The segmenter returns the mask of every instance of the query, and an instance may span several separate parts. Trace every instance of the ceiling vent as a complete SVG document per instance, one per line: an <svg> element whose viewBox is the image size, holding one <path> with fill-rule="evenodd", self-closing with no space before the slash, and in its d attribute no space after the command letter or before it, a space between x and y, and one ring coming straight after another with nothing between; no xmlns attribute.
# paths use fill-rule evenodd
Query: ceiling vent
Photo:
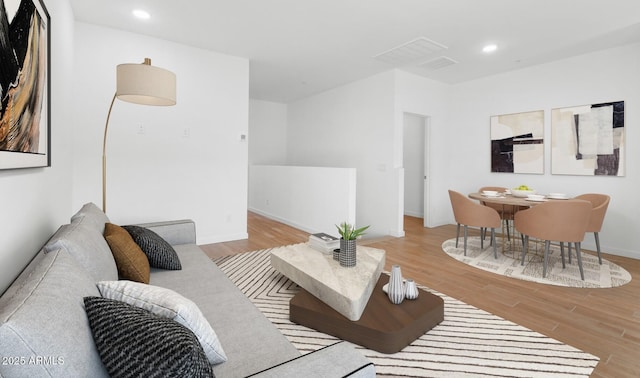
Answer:
<svg viewBox="0 0 640 378"><path fill-rule="evenodd" d="M438 70L458 63L457 61L451 58L444 56L439 57L420 64L418 67L424 68L431 71Z"/></svg>
<svg viewBox="0 0 640 378"><path fill-rule="evenodd" d="M436 52L447 49L447 47L443 45L423 37L420 37L374 56L374 58L394 65L405 65L426 58Z"/></svg>

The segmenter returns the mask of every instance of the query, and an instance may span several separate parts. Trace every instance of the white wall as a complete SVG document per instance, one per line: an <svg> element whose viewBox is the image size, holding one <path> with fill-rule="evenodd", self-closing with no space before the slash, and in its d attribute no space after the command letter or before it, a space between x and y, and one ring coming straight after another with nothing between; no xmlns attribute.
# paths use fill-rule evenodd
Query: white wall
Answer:
<svg viewBox="0 0 640 378"><path fill-rule="evenodd" d="M51 151L52 167L17 170L0 170L0 198L2 198L2 210L0 214L0 286L0 294L10 284L46 241L62 223L67 223L71 214L71 146L73 99L70 83L73 79L74 68L73 53L74 48L73 39L74 27L73 16L68 0L47 1L47 7L51 17Z"/></svg>
<svg viewBox="0 0 640 378"><path fill-rule="evenodd" d="M368 235L399 235L402 231L397 222L398 199L388 193L397 192L400 166L394 163L395 120L394 115L394 89L395 75L393 70L289 104L288 109L287 139L288 164L306 166L348 167L357 169L357 226L371 225Z"/></svg>
<svg viewBox="0 0 640 378"><path fill-rule="evenodd" d="M401 136L404 113L411 113L430 117L426 131L427 144L426 149L426 159L427 163L425 170L427 177L425 185L428 194L425 199L427 211L425 215L425 224L430 227L448 223L450 218L450 207L442 206L449 203L447 188L449 178L457 173L451 171L449 159L454 152L455 144L449 144L449 128L448 117L450 107L454 112L459 110L449 104L449 94L450 86L433 80L402 71L395 71L395 112L396 134ZM401 137L398 137L395 147L395 160L397 164L401 164L403 150ZM402 212L397 215L402 220Z"/></svg>
<svg viewBox="0 0 640 378"><path fill-rule="evenodd" d="M615 48L457 85L452 86L450 119L447 135L442 141L444 145L457 147L458 153L447 155L451 174L448 180L443 181L453 189L464 193L474 191L485 184L511 187L526 183L541 192L563 192L573 195L589 192L609 194L612 198L600 236L602 248L605 252L640 258L636 237L639 224L636 213L640 205L640 198L637 194L640 183L640 140L637 126L640 121L640 44ZM611 177L551 175L550 164L551 129L550 112L554 108L614 101L625 100L626 161L627 161L626 177ZM545 113L545 173L541 175L490 173L490 140L489 119L491 115L505 114L543 109ZM594 249L593 235L588 235L585 239L584 248ZM440 204L441 211L450 208L449 203L443 200ZM454 221L449 210L449 223Z"/></svg>
<svg viewBox="0 0 640 378"><path fill-rule="evenodd" d="M76 163L73 174L73 207L78 208L87 201L101 205L101 159L104 124L111 99L115 90L115 69L119 63L137 63L149 56L153 64L174 71L177 77L177 105L172 107L157 107L132 104L116 100L110 120L107 153L108 167L107 214L113 222L121 224L172 219L190 218L196 222L199 244L246 238L248 143L241 140L241 134L248 134L248 93L249 65L247 60L140 35L77 22L75 37L74 95L73 100L75 126L72 139ZM139 125L143 125L144 133L139 134Z"/></svg>
<svg viewBox="0 0 640 378"><path fill-rule="evenodd" d="M357 223L356 214L356 170L347 168L256 165L251 165L250 170L251 182L249 200L249 208L253 211L310 233L324 232L339 237L335 225L344 222L351 224Z"/></svg>
<svg viewBox="0 0 640 378"><path fill-rule="evenodd" d="M249 164L282 165L286 163L287 119L287 104L251 99L249 109Z"/></svg>

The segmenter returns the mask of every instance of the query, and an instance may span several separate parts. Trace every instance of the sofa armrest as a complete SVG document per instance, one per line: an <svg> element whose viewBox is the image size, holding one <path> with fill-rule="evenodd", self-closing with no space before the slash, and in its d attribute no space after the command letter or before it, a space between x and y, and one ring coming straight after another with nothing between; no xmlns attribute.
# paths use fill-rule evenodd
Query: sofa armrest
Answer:
<svg viewBox="0 0 640 378"><path fill-rule="evenodd" d="M194 221L186 219L187 220L179 220L148 223L138 224L138 226L146 228L156 233L170 244L172 245L189 244L196 244L196 230Z"/></svg>
<svg viewBox="0 0 640 378"><path fill-rule="evenodd" d="M356 378L372 377L376 376L375 368L374 364L367 359L355 349L352 345L345 342L339 342L310 353L309 353L249 376L262 378L269 377L276 377L280 378L287 377L312 377L316 376L329 377L352 377Z"/></svg>

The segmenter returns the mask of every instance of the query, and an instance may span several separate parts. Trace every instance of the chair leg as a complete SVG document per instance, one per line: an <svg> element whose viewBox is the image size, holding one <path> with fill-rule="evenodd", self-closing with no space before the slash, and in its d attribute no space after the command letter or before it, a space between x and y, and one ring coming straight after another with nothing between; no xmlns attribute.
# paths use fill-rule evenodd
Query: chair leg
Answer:
<svg viewBox="0 0 640 378"><path fill-rule="evenodd" d="M576 253L579 267L581 278L584 282L584 274L581 256L581 244L580 242L576 242L575 245Z"/></svg>
<svg viewBox="0 0 640 378"><path fill-rule="evenodd" d="M599 261L599 264L602 265L601 251L600 246L599 238L599 234L598 232L594 232L594 235L597 249L597 253Z"/></svg>
<svg viewBox="0 0 640 378"><path fill-rule="evenodd" d="M546 239L545 244L544 258L543 269L543 278L546 278L547 267L548 263L548 254L550 245L550 241Z"/></svg>
<svg viewBox="0 0 640 378"><path fill-rule="evenodd" d="M566 267L565 262L564 245L564 242L560 242L560 247L562 263L563 269L567 268Z"/></svg>
<svg viewBox="0 0 640 378"><path fill-rule="evenodd" d="M468 255L467 254L467 232L468 228L467 225L464 225L464 256Z"/></svg>
<svg viewBox="0 0 640 378"><path fill-rule="evenodd" d="M485 249L484 248L484 244L483 246L484 240L484 235L486 232L486 228L482 228L481 231L481 250Z"/></svg>
<svg viewBox="0 0 640 378"><path fill-rule="evenodd" d="M505 222L507 227L506 226L506 230L508 241L510 241L510 232L509 221L508 218Z"/></svg>
<svg viewBox="0 0 640 378"><path fill-rule="evenodd" d="M495 229L493 228L491 228L491 242L493 246L494 256L495 259L497 259L497 249L495 239Z"/></svg>
<svg viewBox="0 0 640 378"><path fill-rule="evenodd" d="M521 258L521 266L524 266L525 255L526 255L528 248L529 241L529 237L528 235L524 235L523 238L523 246Z"/></svg>
<svg viewBox="0 0 640 378"><path fill-rule="evenodd" d="M568 254L569 264L572 264L572 259L571 248L571 244L569 241L568 246Z"/></svg>
<svg viewBox="0 0 640 378"><path fill-rule="evenodd" d="M455 247L458 248L458 243L460 227L460 225L458 222L457 226L456 239L456 243Z"/></svg>

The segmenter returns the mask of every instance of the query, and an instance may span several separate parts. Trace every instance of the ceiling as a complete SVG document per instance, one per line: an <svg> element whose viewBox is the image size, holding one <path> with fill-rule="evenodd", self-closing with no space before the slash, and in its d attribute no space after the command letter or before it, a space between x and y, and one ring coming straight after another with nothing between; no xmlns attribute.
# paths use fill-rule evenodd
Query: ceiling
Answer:
<svg viewBox="0 0 640 378"><path fill-rule="evenodd" d="M250 59L250 98L286 103L394 68L402 69L445 83L457 83L620 45L640 42L640 1L632 0L318 0L70 0L76 20L139 33L222 53ZM402 45L411 49L403 61L392 62L376 56ZM144 21L133 18L132 11L136 7L151 13L151 19ZM499 48L492 54L482 53L482 47L489 43L495 43ZM425 48L432 41L440 50L435 52Z"/></svg>

